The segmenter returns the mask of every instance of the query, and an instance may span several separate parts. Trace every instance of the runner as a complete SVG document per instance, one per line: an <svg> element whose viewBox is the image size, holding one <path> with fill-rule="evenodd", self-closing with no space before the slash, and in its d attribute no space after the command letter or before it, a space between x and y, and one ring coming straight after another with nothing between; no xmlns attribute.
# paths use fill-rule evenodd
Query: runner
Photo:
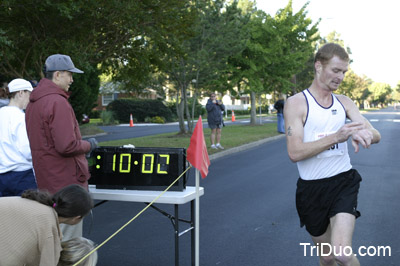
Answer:
<svg viewBox="0 0 400 266"><path fill-rule="evenodd" d="M321 249L321 244L326 243L330 245L323 245L323 250L319 250L319 254L328 254L332 251L329 256L320 256L320 265L327 266L338 265L360 265L358 260L354 255L343 251L347 246L347 252L352 245L352 238L356 219L360 214L357 209L357 199L361 178L357 171L351 165L346 142L350 138L356 153L359 151L359 145L365 148L369 148L371 144L380 142L380 134L360 113L357 107L351 99L343 95L333 94L343 80L349 64L349 57L345 50L337 44L329 43L319 49L314 60L315 73L313 82L309 88L289 98L286 102L284 112L288 153L291 160L297 164L300 177L297 183L296 204L301 226L305 226L316 246ZM346 117L352 121L346 124Z"/></svg>

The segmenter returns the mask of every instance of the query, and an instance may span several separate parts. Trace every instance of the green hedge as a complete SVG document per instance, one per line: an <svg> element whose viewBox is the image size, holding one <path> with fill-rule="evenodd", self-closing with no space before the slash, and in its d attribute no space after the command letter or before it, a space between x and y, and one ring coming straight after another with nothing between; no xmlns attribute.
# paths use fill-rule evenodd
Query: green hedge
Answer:
<svg viewBox="0 0 400 266"><path fill-rule="evenodd" d="M237 115L250 115L250 110L233 110L236 116ZM232 115L232 110L227 110L227 115L230 115L228 116Z"/></svg>
<svg viewBox="0 0 400 266"><path fill-rule="evenodd" d="M197 119L200 115L204 116L206 112L206 111L205 107L200 104L198 100L196 100L195 107L194 118ZM176 103L174 102L169 102L168 101L167 106L171 111L172 112L174 117L177 118L176 109ZM189 97L191 98L188 98L188 101L189 111L191 115L192 109L193 98ZM186 120L186 110L184 114Z"/></svg>
<svg viewBox="0 0 400 266"><path fill-rule="evenodd" d="M130 114L132 114L134 121L141 122L145 122L145 117L155 117L157 116L165 118L165 121L172 121L172 114L170 110L164 105L162 101L158 100L142 99L118 99L113 101L107 106L107 110L113 111L115 118L121 123L128 123L130 120Z"/></svg>

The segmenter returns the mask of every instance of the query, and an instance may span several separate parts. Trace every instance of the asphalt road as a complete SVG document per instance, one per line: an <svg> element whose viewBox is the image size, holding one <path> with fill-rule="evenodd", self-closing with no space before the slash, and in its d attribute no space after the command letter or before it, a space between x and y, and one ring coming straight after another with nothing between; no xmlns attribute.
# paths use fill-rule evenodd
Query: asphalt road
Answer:
<svg viewBox="0 0 400 266"><path fill-rule="evenodd" d="M200 265L209 266L281 266L285 265L306 266L318 266L318 257L310 255L310 250L306 250L299 243L312 243L305 229L300 229L294 201L295 186L298 175L296 165L288 159L284 137L247 150L212 160L207 178L201 181L201 186L205 188L205 193L200 202ZM359 171L363 179L359 196L359 209L363 215L357 220L352 244L356 253L361 246L368 248L371 256L360 256L361 266L380 266L399 265L400 253L399 223L400 219L400 176L399 151L400 113L389 109L382 111L369 113L365 115L382 134L382 142L366 150L362 149L358 154L350 151L353 167ZM126 266L136 265L147 266L174 265L174 247L173 228L169 219L152 209L148 209L136 220L99 249L99 266L113 265ZM84 235L97 243L101 243L139 212L146 205L138 203L116 202L108 202L95 208L93 220L86 218L84 222ZM181 238L181 265L190 265L190 250L189 233ZM181 214L189 219L189 206L183 206L180 210ZM172 212L172 206L159 204L157 206ZM380 246L390 247L390 257L387 248L385 256ZM188 184L194 185L193 171ZM381 255L372 256L374 250Z"/></svg>

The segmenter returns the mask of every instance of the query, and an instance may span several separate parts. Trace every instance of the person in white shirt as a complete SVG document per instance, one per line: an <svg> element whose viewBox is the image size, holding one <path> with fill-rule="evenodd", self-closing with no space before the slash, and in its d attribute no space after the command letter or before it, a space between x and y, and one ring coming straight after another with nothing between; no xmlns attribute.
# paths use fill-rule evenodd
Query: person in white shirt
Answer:
<svg viewBox="0 0 400 266"><path fill-rule="evenodd" d="M8 105L0 108L0 193L0 197L9 196L16 196L21 195L24 190L29 189L36 189L37 186L33 170L31 152L26 129L24 110L29 102L29 98L33 88L30 82L26 80L18 78L13 80L8 84L8 88L10 95L10 101Z"/></svg>
<svg viewBox="0 0 400 266"><path fill-rule="evenodd" d="M9 103L7 87L7 83L5 82L0 82L0 108L4 106L7 106Z"/></svg>
<svg viewBox="0 0 400 266"><path fill-rule="evenodd" d="M357 153L361 147L367 148L380 141L380 134L359 111L357 107L351 99L346 96L334 93L342 82L349 66L349 55L340 45L333 43L327 43L319 49L314 60L314 80L309 88L287 99L284 109L288 155L293 162L297 162L299 176L296 193L296 206L300 220L300 225L305 226L317 249L321 266L360 266L357 256L352 252L352 240L356 218L360 216L357 205L361 177L357 170L352 168L348 151L347 142L348 138ZM346 124L346 119L352 121Z"/></svg>

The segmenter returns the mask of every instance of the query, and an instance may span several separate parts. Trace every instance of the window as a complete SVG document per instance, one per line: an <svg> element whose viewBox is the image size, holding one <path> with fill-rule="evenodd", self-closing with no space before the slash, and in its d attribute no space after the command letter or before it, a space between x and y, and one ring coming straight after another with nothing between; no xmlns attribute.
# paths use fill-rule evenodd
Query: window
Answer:
<svg viewBox="0 0 400 266"><path fill-rule="evenodd" d="M102 95L102 104L103 106L107 106L109 103L115 99L114 94L104 94L106 95Z"/></svg>

